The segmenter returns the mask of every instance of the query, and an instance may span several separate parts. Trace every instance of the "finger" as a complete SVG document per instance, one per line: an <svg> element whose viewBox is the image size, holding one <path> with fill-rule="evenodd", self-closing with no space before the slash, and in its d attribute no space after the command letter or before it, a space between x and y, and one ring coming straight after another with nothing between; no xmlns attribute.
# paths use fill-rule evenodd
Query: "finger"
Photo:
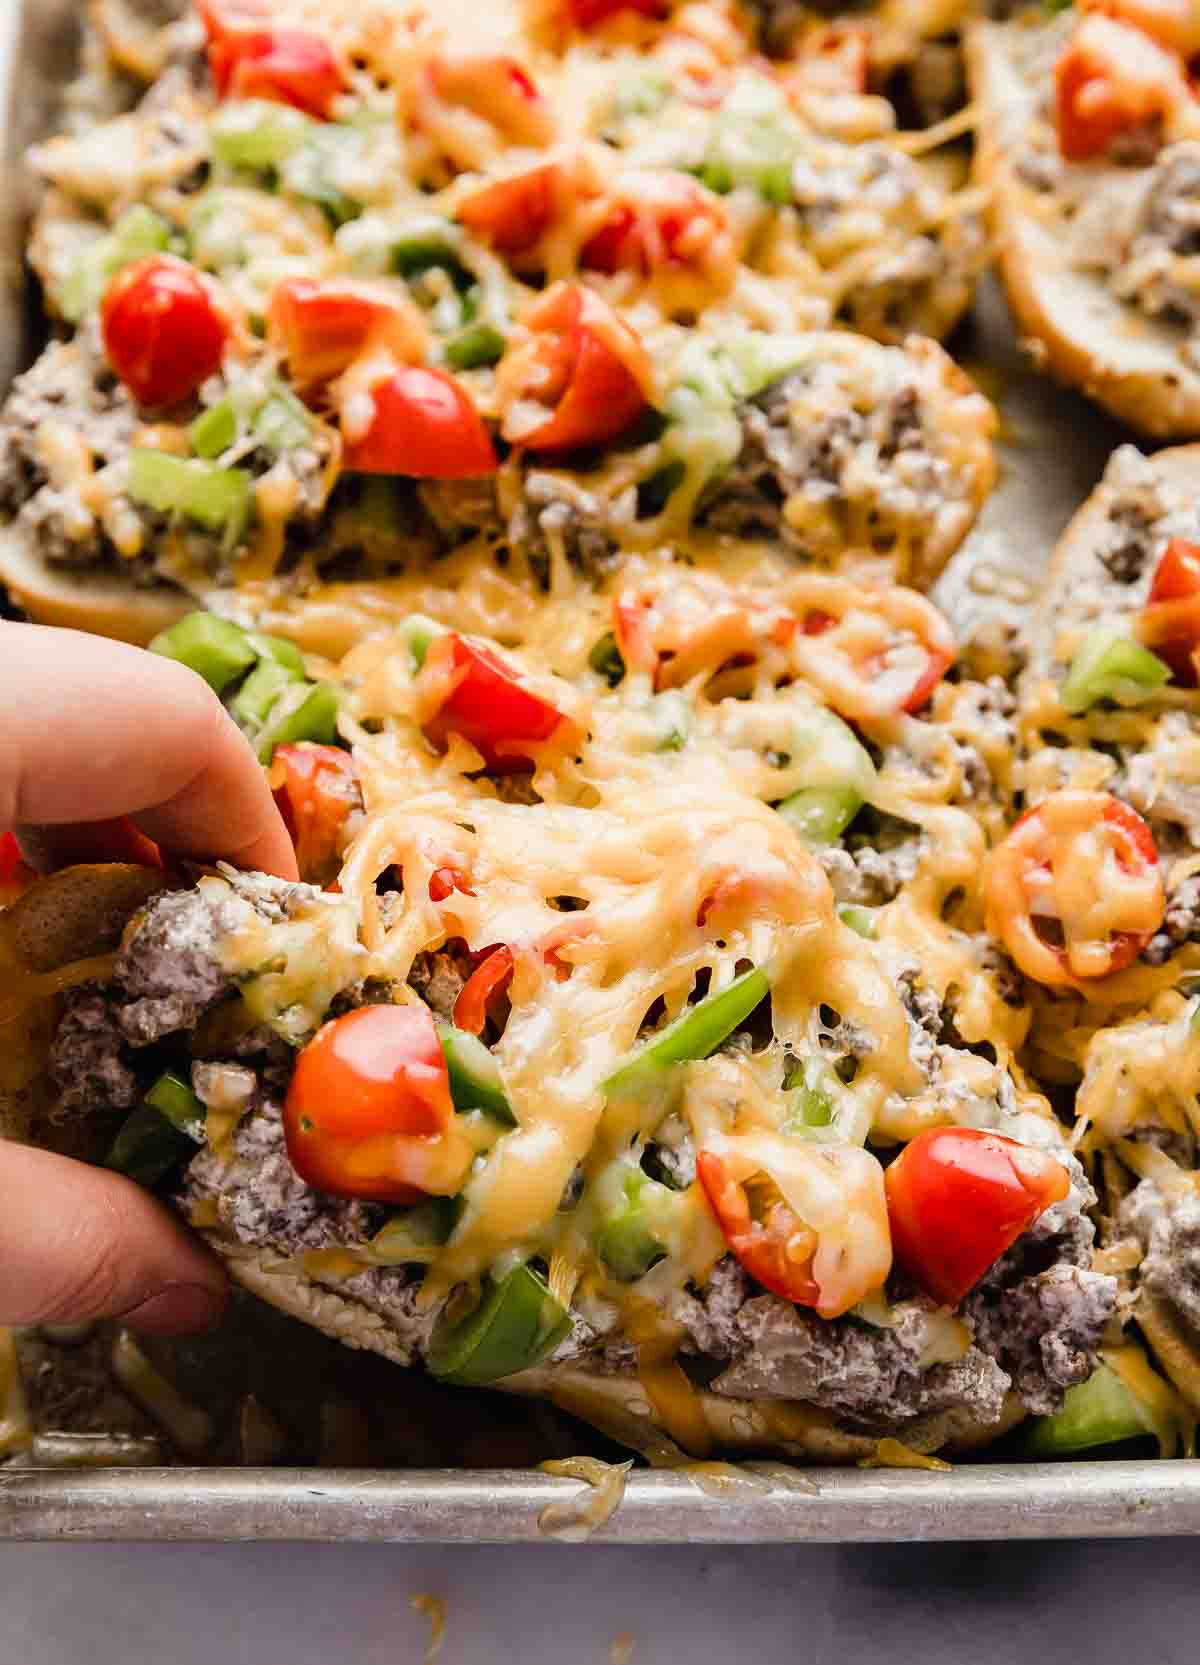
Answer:
<svg viewBox="0 0 1200 1665"><path fill-rule="evenodd" d="M254 752L203 679L174 660L81 633L28 625L0 625L0 707L5 713L5 743L0 762L0 825L64 826L101 821L128 814L145 834L173 854L218 859L292 878L297 876L293 847Z"/></svg>
<svg viewBox="0 0 1200 1665"><path fill-rule="evenodd" d="M0 1141L0 1325L73 1322L116 1316L133 1327L154 1333L185 1333L213 1326L221 1316L227 1297L226 1279L219 1262L156 1201L124 1177L26 1146Z"/></svg>

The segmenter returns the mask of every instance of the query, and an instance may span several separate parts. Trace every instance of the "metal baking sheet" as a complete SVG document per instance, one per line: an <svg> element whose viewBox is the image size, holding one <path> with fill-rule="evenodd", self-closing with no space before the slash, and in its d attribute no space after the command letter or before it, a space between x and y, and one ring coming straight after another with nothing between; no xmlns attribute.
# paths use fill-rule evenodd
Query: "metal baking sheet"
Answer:
<svg viewBox="0 0 1200 1665"><path fill-rule="evenodd" d="M579 1483L512 1469L227 1468L66 1471L23 1467L0 1470L0 1538L45 1540L545 1542L537 1521L546 1506L578 1496ZM786 1485L713 1496L685 1473L633 1473L619 1509L592 1541L622 1543L821 1541L826 1542L1186 1535L1200 1533L1200 1469L1194 1463L1121 1461L1046 1465L969 1463L950 1472L812 1470L808 1490ZM1022 360L994 285L985 285L973 317L952 345L1001 409L1000 482L971 538L942 578L936 595L963 635L988 631L997 603L1030 598L1048 551L1123 436L1080 400L1047 384ZM23 268L24 230L32 195L19 163L24 146L53 129L76 49L78 0L0 0L0 105L6 112L0 196L0 391L36 350L38 326Z"/></svg>

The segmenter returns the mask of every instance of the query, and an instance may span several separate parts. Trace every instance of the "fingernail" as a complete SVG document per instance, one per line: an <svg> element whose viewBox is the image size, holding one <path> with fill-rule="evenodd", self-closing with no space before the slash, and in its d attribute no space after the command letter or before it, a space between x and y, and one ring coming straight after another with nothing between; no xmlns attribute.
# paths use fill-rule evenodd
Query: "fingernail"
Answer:
<svg viewBox="0 0 1200 1665"><path fill-rule="evenodd" d="M204 1285L186 1284L170 1284L120 1317L131 1328L147 1333L162 1334L185 1334L211 1329L221 1320L226 1302L225 1294Z"/></svg>

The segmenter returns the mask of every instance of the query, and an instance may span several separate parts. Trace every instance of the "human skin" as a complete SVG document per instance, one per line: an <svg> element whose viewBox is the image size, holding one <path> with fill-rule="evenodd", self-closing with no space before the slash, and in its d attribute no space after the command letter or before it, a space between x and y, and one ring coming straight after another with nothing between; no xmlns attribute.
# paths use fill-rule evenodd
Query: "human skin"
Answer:
<svg viewBox="0 0 1200 1665"><path fill-rule="evenodd" d="M15 830L28 860L46 868L69 851L69 860L88 860L89 824L125 817L171 855L235 864L293 879L298 876L291 842L252 749L203 679L176 662L83 633L4 622L0 634L0 830ZM226 1279L216 1259L147 1193L121 1176L16 1143L0 1141L0 1325L73 1322L110 1316L149 1333L181 1333L215 1324L226 1305Z"/></svg>

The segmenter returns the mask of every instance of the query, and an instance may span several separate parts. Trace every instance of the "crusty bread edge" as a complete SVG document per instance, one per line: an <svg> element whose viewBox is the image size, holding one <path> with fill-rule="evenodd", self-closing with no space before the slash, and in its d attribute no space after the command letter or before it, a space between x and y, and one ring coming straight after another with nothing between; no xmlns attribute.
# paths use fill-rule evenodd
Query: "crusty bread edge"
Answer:
<svg viewBox="0 0 1200 1665"><path fill-rule="evenodd" d="M57 572L37 553L36 540L15 525L0 526L0 582L33 622L85 631L142 646L199 604L184 591L165 584L145 589L137 588L119 573Z"/></svg>
<svg viewBox="0 0 1200 1665"><path fill-rule="evenodd" d="M1006 49L1008 31L1022 26L977 22L966 31L965 50L972 97L979 111L975 168L978 180L990 193L989 213L1001 276L1018 330L1046 370L1063 383L1077 388L1142 434L1162 440L1200 436L1200 376L1185 365L1179 351L1186 336L1183 328L1144 317L1135 306L1112 297L1098 278L1065 268L1046 229L1022 207L1027 191L1016 177L1001 136L1013 108L1011 67ZM1132 341L1134 328L1145 343L1144 364L1116 363L1109 350L1112 340Z"/></svg>

